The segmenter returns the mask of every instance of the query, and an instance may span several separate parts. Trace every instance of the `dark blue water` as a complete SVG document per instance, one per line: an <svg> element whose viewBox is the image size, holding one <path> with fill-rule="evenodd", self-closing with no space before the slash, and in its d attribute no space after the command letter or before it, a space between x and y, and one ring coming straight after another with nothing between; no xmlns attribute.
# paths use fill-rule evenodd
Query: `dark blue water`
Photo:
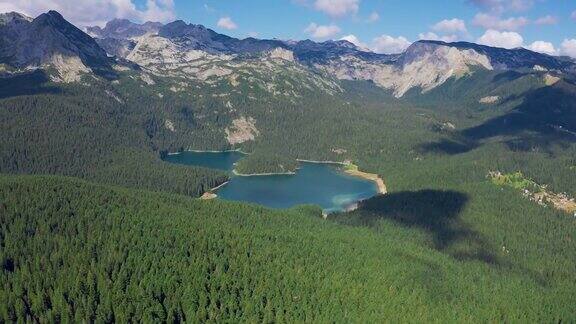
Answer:
<svg viewBox="0 0 576 324"><path fill-rule="evenodd" d="M274 208L287 208L303 204L312 204L320 206L325 212L341 211L357 201L369 198L377 194L377 187L374 182L348 175L342 172L339 166L331 164L303 163L295 175L240 176L233 176L229 183L219 189L216 193L220 199L255 203ZM236 152L208 153L186 152L176 155L171 155L165 161L182 164L209 167L224 170L232 170L234 162L241 158L243 154Z"/></svg>
<svg viewBox="0 0 576 324"><path fill-rule="evenodd" d="M231 171L234 167L234 163L246 155L237 151L217 152L196 152L186 151L181 153L167 155L164 159L167 162L180 164L197 166L221 170Z"/></svg>

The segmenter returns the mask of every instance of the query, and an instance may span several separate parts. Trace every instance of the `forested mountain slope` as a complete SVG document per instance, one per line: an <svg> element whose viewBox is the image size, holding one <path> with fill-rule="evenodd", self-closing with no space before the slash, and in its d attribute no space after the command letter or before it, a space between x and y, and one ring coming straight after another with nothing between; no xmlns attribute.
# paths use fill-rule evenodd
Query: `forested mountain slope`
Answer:
<svg viewBox="0 0 576 324"><path fill-rule="evenodd" d="M411 174L445 164L463 169L453 175L433 175L441 183L450 183L455 179L483 177L491 171L522 171L540 183L549 185L558 192L574 193L574 122L571 117L575 103L572 63L564 59L522 50L506 50L466 43L417 42L399 56L380 56L365 52L345 42L288 42L229 38L198 25L177 22L170 24L136 24L125 21L114 21L106 28L92 31L96 36L131 44L119 58L104 58L97 42L68 23L58 13L50 12L33 20L15 13L4 16L0 30L2 37L28 36L34 25L54 36L44 39L43 47L50 49L39 69L30 70L25 60L18 66L10 55L3 58L6 69L0 82L2 110L0 114L3 132L0 171L15 173L45 173L71 175L110 183L196 195L224 181L225 177L211 171L167 165L160 160L166 152L188 149L241 149L253 154L241 165L244 172L273 172L296 167L295 159L354 160L362 167L382 175L392 187L403 188L416 184ZM101 62L115 71L103 77L93 69L78 74L79 81L64 80L61 69L51 63L52 58L67 54L63 49L74 48L72 55L87 63ZM393 74L411 82L385 84ZM333 62L339 58L355 61L353 65ZM410 74L426 75L426 79L413 79Z"/></svg>
<svg viewBox="0 0 576 324"><path fill-rule="evenodd" d="M195 24L138 24L116 20L103 29L89 29L95 40L53 12L34 19L14 14L0 15L0 221L0 299L2 320L77 321L320 321L372 322L377 321L574 321L575 222L572 215L533 201L514 186L497 186L489 175L518 173L553 192L576 198L576 90L573 61L520 49L506 50L465 43L417 42L399 56L368 53L344 41L319 43L230 38ZM229 175L206 169L173 165L161 161L165 153L189 149L240 149L251 154L238 167L247 173L295 170L297 159L350 161L383 178L390 193L364 202L355 212L332 215L323 221L317 207L274 210L242 204L192 199L226 180ZM38 41L29 33L40 30L46 55L13 56L25 49L14 38ZM58 56L81 64L63 65Z"/></svg>
<svg viewBox="0 0 576 324"><path fill-rule="evenodd" d="M290 322L311 321L374 322L385 318L392 321L563 321L573 318L574 293L575 225L570 219L549 210L534 214L535 206L525 206L523 215L508 209L520 200L512 190L501 192L486 184L479 184L480 190L490 197L502 196L511 201L506 206L483 205L474 198L452 191L433 190L395 193L382 198L386 207L376 216L354 224L357 215L343 215L334 223L321 218L319 209L310 207L281 211L235 203L194 200L186 197L115 188L60 177L2 176L0 180L1 260L0 316L3 320L62 321L269 321ZM432 210L438 221L425 221L424 210ZM404 209L407 202L414 203L413 209ZM466 209L473 218L459 215ZM492 217L481 221L479 214Z"/></svg>
<svg viewBox="0 0 576 324"><path fill-rule="evenodd" d="M95 83L90 87L78 85L65 85L50 83L42 71L6 79L0 80L0 122L3 136L0 142L0 172L19 173L61 174L86 178L115 184L159 190L167 190L196 196L224 181L225 175L214 171L181 167L162 163L151 137L161 126L155 124L154 114L155 104L136 106L118 102L119 98L105 84Z"/></svg>

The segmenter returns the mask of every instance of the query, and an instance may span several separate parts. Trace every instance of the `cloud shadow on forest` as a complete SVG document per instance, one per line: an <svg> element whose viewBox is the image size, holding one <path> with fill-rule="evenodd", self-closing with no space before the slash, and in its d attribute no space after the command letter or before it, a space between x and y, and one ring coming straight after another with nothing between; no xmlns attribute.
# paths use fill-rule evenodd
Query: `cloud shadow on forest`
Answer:
<svg viewBox="0 0 576 324"><path fill-rule="evenodd" d="M540 150L553 156L552 147L558 146L563 149L576 142L576 86L564 81L560 81L554 86L545 87L534 90L525 95L521 104L512 110L500 116L488 120L479 125L453 133L447 138L434 142L425 143L417 147L418 152L454 155L465 153L475 149L489 141L499 141L505 144L511 151L521 151Z"/></svg>
<svg viewBox="0 0 576 324"><path fill-rule="evenodd" d="M0 78L0 99L10 98L18 96L42 94L57 94L63 92L59 87L45 85L50 81L48 75L43 71L37 70L32 72L20 74L13 76Z"/></svg>
<svg viewBox="0 0 576 324"><path fill-rule="evenodd" d="M466 194L454 191L429 190L412 191L391 193L373 198L363 202L358 210L352 213L335 215L332 219L341 224L376 228L381 220L388 220L407 227L420 229L425 231L431 235L433 249L446 253L459 260L478 260L490 264L497 264L497 258L480 234L468 228L464 222L460 219L460 215L470 199ZM464 243L467 248L463 251L455 252L451 248L456 244Z"/></svg>
<svg viewBox="0 0 576 324"><path fill-rule="evenodd" d="M332 215L327 218L341 225L372 228L377 231L382 222L389 221L405 227L424 231L431 237L431 247L441 253L448 255L458 261L476 261L523 276L527 276L541 286L547 286L546 282L541 275L532 270L511 263L500 254L504 253L499 247L495 246L481 233L473 229L461 219L461 215L470 199L467 194L449 190L428 190L394 192L374 197L361 203L357 211Z"/></svg>

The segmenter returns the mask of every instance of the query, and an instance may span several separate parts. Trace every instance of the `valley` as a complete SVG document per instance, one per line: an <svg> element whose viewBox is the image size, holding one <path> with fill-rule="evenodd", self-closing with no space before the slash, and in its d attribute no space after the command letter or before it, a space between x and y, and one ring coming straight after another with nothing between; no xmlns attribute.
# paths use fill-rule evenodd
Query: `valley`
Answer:
<svg viewBox="0 0 576 324"><path fill-rule="evenodd" d="M400 54L370 53L345 40L320 42L228 37L204 26L182 22L140 23L117 19L101 27L77 28L54 10L33 18L14 13L0 17L0 322L382 322L570 322L575 320L576 219L570 214L523 197L525 188L533 198L542 187L550 195L576 198L576 62L568 58L537 53L523 48L507 49L465 42L416 41ZM342 165L309 163L304 160L346 162ZM33 44L43 51L28 50Z"/></svg>

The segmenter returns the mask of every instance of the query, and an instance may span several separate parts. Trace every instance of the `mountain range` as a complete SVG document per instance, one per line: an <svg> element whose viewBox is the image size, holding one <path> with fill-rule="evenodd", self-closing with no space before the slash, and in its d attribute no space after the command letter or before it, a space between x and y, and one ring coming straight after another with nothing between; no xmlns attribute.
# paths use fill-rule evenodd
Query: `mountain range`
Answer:
<svg viewBox="0 0 576 324"><path fill-rule="evenodd" d="M54 10L33 18L17 13L0 14L0 261L0 323L25 322L202 322L485 322L576 322L576 221L576 65L573 59L542 54L521 48L504 49L463 42L417 41L399 54L374 54L345 41L236 39L184 21L139 24L118 18L101 27L77 28ZM351 204L352 211L324 215L318 205L301 205L277 209L241 201L213 199L222 185L240 175L257 190L239 189L280 203L286 197L331 193L326 202ZM357 188L357 175L386 186L386 193L361 201L339 189ZM330 179L303 166L304 161L341 162L342 169L330 163ZM236 173L219 170L211 156L222 156L232 165L233 149L246 153L233 165ZM168 163L173 158L188 164L186 151L199 151L210 162L187 165ZM333 175L351 180L345 183L330 180ZM287 190L268 190L273 185ZM310 180L297 180L306 173Z"/></svg>
<svg viewBox="0 0 576 324"><path fill-rule="evenodd" d="M478 69L503 71L517 70L546 72L554 77L571 77L576 70L574 61L565 57L556 57L531 51L523 48L509 49L497 48L464 42L449 43L423 40L415 42L402 53L389 55L368 52L345 40L318 42L307 40L300 41L266 40L251 38L239 39L220 34L201 25L188 24L180 20L165 24L150 22L139 24L123 19L116 19L107 23L105 27L87 27L85 32L66 21L58 12L50 11L32 19L16 12L0 15L0 62L7 74L39 67L53 68L56 72L52 79L67 82L79 81L82 75L91 73L112 80L117 72L128 70L140 71L147 80L150 74L160 78L169 77L192 80L208 81L221 78L236 80L243 79L242 70L250 69L258 76L271 72L260 61L297 71L311 83L318 84L320 78L327 80L367 80L393 93L395 97L401 97L414 88L426 92L443 84L448 80L469 75Z"/></svg>

